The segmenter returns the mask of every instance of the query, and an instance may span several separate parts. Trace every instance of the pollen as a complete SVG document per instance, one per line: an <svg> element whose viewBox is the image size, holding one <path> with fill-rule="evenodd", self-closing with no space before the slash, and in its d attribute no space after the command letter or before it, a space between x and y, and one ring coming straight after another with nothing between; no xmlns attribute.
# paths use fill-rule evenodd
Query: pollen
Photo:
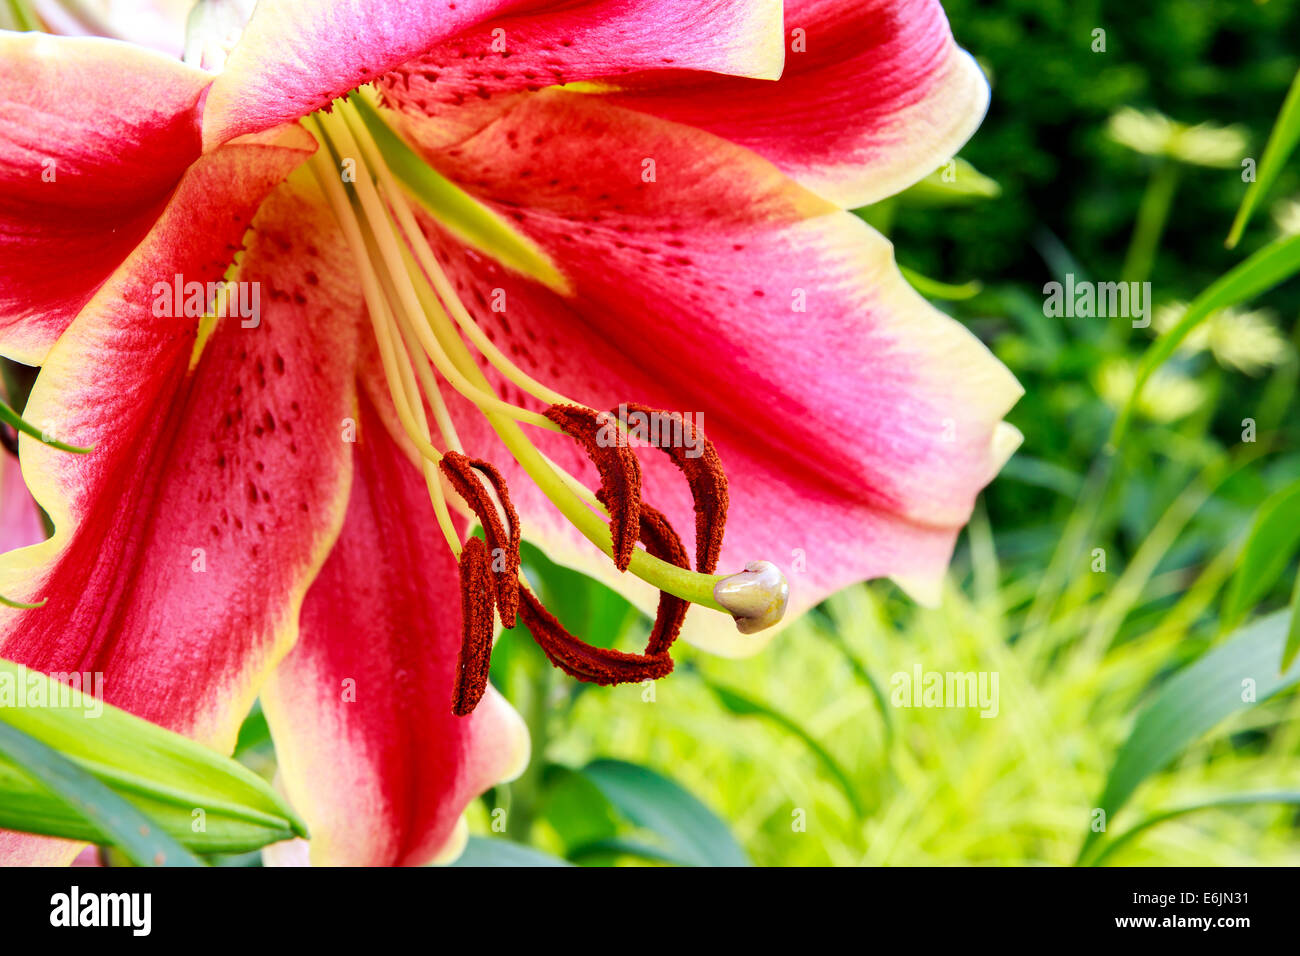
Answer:
<svg viewBox="0 0 1300 956"><path fill-rule="evenodd" d="M492 555L490 564L495 585L496 603L503 625L508 629L516 626L518 603L518 578L520 567L520 528L517 514L512 504L503 478L498 470L487 462L471 459L459 452L449 451L443 457L440 467L453 487L475 514L483 527ZM496 494L505 517L503 521L476 472L486 477Z"/></svg>
<svg viewBox="0 0 1300 956"><path fill-rule="evenodd" d="M601 479L599 498L609 511L614 563L620 571L627 571L640 532L639 511L641 488L641 469L635 454L625 442L611 437L610 418L584 406L574 405L552 405L545 413L546 417L578 441L596 466Z"/></svg>
<svg viewBox="0 0 1300 956"><path fill-rule="evenodd" d="M462 622L462 640L455 671L452 710L458 716L466 716L476 708L487 688L494 623L494 590L490 558L482 539L470 538L461 552L459 564Z"/></svg>

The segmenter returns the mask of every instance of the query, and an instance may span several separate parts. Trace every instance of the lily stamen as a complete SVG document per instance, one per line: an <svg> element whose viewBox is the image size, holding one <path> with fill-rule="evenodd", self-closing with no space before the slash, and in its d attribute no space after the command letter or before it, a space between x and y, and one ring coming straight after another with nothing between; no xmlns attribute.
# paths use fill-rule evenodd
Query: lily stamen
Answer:
<svg viewBox="0 0 1300 956"><path fill-rule="evenodd" d="M551 406L544 415L581 444L596 467L601 479L601 486L596 496L609 514L615 566L621 571L627 570L639 532L639 509L641 494L641 472L639 463L630 448L620 443L607 444L600 441L601 423L599 414L584 406L567 404Z"/></svg>
<svg viewBox="0 0 1300 956"><path fill-rule="evenodd" d="M457 452L448 452L441 464L441 470L455 490L473 511L483 527L493 554L493 570L497 603L503 625L509 629L516 625L521 532L517 514L510 500L504 480L496 468L484 461L471 459ZM505 521L499 513L475 473L482 473L496 493Z"/></svg>
<svg viewBox="0 0 1300 956"><path fill-rule="evenodd" d="M466 543L459 560L462 624L462 641L457 663L452 709L457 716L466 716L473 711L486 691L494 626L493 604L494 598L490 557L482 540L471 537Z"/></svg>
<svg viewBox="0 0 1300 956"><path fill-rule="evenodd" d="M322 150L311 165L345 226L344 231L359 261L362 284L398 420L425 461L425 473L440 524L455 554L461 554L433 464L442 461L443 451L434 445L423 405L427 399L447 449L459 446L434 373L480 410L524 471L578 530L617 563L657 588L680 599L723 611L713 591L721 576L712 574L726 510L725 485L718 482L712 457L692 471L680 461L697 500L697 571L635 546L640 526L633 505L639 498L639 481L624 494L582 494L581 484L545 457L525 436L518 423L563 431L553 416L521 408L502 400L474 360L462 334L506 377L537 398L565 398L528 377L492 345L458 297L356 105L340 99L329 113L317 113L303 121L337 162L345 156L355 161L355 188L346 191ZM615 417L609 422L624 435L627 424ZM566 400L562 403L596 416L584 405ZM603 518L610 515L614 533Z"/></svg>

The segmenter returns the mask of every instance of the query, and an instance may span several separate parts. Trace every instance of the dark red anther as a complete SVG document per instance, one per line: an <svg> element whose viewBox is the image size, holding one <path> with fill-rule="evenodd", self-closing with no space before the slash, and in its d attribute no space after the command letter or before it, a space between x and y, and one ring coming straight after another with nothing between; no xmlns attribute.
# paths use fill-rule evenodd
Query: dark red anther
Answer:
<svg viewBox="0 0 1300 956"><path fill-rule="evenodd" d="M596 466L601 478L600 498L609 511L614 564L621 571L627 571L639 533L640 519L641 470L635 455L618 434L613 418L582 406L557 404L549 407L544 415L580 443Z"/></svg>
<svg viewBox="0 0 1300 956"><path fill-rule="evenodd" d="M492 553L491 567L494 575L497 607L505 628L513 628L517 622L518 598L518 579L520 563L520 526L517 514L510 500L505 482L498 470L492 464L449 450L440 463L441 469L457 492L466 502L482 524ZM493 487L509 525L508 533L490 496L476 476L475 471L484 475Z"/></svg>
<svg viewBox="0 0 1300 956"><path fill-rule="evenodd" d="M678 413L659 410L636 403L625 403L616 414L624 410L643 414L652 422L655 415L667 418L675 428L680 427L684 440L680 445L672 443L658 445L684 474L693 497L696 522L696 571L711 575L716 569L722 545L729 500L727 480L716 448L692 422ZM663 428L655 428L651 434L662 434ZM693 449L699 449L699 454L692 455Z"/></svg>
<svg viewBox="0 0 1300 956"><path fill-rule="evenodd" d="M689 557L679 536L662 513L643 501L641 505L639 537L650 554L678 567L689 568ZM661 590L654 625L647 644L646 655L651 657L667 653L679 633L690 606L689 602Z"/></svg>
<svg viewBox="0 0 1300 956"><path fill-rule="evenodd" d="M606 685L638 682L648 679L655 680L667 675L673 670L673 659L666 653L653 656L632 654L612 649L592 647L571 635L531 592L521 589L520 613L527 627L552 664L580 681Z"/></svg>
<svg viewBox="0 0 1300 956"><path fill-rule="evenodd" d="M494 590L491 558L483 541L473 536L465 544L459 561L462 625L462 642L456 666L452 706L453 714L465 717L475 709L487 687L492 645L494 614Z"/></svg>

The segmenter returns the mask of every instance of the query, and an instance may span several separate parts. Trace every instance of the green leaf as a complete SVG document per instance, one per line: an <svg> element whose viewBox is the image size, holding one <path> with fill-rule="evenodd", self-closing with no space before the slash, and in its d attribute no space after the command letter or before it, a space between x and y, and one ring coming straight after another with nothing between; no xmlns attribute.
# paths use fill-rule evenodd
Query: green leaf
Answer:
<svg viewBox="0 0 1300 956"><path fill-rule="evenodd" d="M86 771L45 744L0 721L0 757L21 768L29 780L82 821L93 842L116 846L136 865L199 866L203 864L141 812Z"/></svg>
<svg viewBox="0 0 1300 956"><path fill-rule="evenodd" d="M450 866L455 867L563 867L572 865L565 861L527 846L504 839L471 836L461 857Z"/></svg>
<svg viewBox="0 0 1300 956"><path fill-rule="evenodd" d="M546 253L499 215L431 167L385 120L364 95L356 94L350 98L393 174L413 198L435 219L446 226L462 240L509 268L533 279L562 294L568 292L568 285Z"/></svg>
<svg viewBox="0 0 1300 956"><path fill-rule="evenodd" d="M234 753L236 757L254 751L273 748L269 725L259 701L257 701L248 715L242 723L238 733Z"/></svg>
<svg viewBox="0 0 1300 956"><path fill-rule="evenodd" d="M582 845L570 851L569 855L571 860L577 861L593 858L597 859L624 856L630 856L645 860L672 865L683 865L683 861L659 848L629 840L614 838L609 838Z"/></svg>
<svg viewBox="0 0 1300 956"><path fill-rule="evenodd" d="M723 821L699 800L676 783L645 767L617 760L601 759L590 763L580 771L594 783L621 814L631 822L656 834L664 841L664 849L668 856L693 866L749 866L750 861Z"/></svg>
<svg viewBox="0 0 1300 956"><path fill-rule="evenodd" d="M1191 813L1203 810L1259 804L1300 804L1300 791L1269 792L1236 794L1204 801L1160 812L1149 817L1104 844L1087 865L1099 866L1102 862L1143 832L1163 822Z"/></svg>
<svg viewBox="0 0 1300 956"><path fill-rule="evenodd" d="M544 770L544 800L541 814L554 830L569 851L616 837L620 824L612 806L600 790L590 779L565 766L550 764Z"/></svg>
<svg viewBox="0 0 1300 956"><path fill-rule="evenodd" d="M810 734L791 718L755 700L705 678L705 683L724 707L737 716L757 716L776 724L802 741L824 766L846 798L854 813L860 818L865 817L865 811L851 779L829 752Z"/></svg>
<svg viewBox="0 0 1300 956"><path fill-rule="evenodd" d="M1300 574L1298 574L1294 585L1290 608L1290 621L1286 643L1284 647L1279 669L1284 672L1290 669L1300 651Z"/></svg>
<svg viewBox="0 0 1300 956"><path fill-rule="evenodd" d="M1286 638L1290 613L1284 611L1265 617L1236 632L1229 640L1206 653L1168 680L1137 719L1129 737L1121 747L1096 806L1105 812L1105 821L1110 822L1144 780L1174 759L1184 748L1232 714L1247 709L1300 680L1300 664L1280 673L1277 665ZM1078 856L1081 861L1103 834L1092 830L1085 840ZM1244 682L1253 681L1254 700L1243 701Z"/></svg>
<svg viewBox="0 0 1300 956"><path fill-rule="evenodd" d="M1286 569L1300 544L1300 481L1296 481L1269 497L1258 510L1225 601L1221 627L1225 631L1235 628L1250 609L1271 590Z"/></svg>
<svg viewBox="0 0 1300 956"><path fill-rule="evenodd" d="M929 278L907 267L899 265L900 271L909 284L917 291L928 298L950 301L959 301L972 298L982 290L983 284L978 280L971 280L962 284L948 284Z"/></svg>
<svg viewBox="0 0 1300 956"><path fill-rule="evenodd" d="M1248 188L1234 220L1225 245L1230 249L1236 246L1244 230L1260 201L1273 184L1300 140L1300 71L1292 83L1277 118L1256 171L1256 179Z"/></svg>
<svg viewBox="0 0 1300 956"><path fill-rule="evenodd" d="M1109 444L1114 450L1122 439L1144 386L1151 376L1173 353L1176 348L1195 327L1219 310L1256 297L1300 271L1300 234L1279 239L1264 247L1222 276L1193 300L1180 320L1149 347L1140 362L1134 386L1113 427Z"/></svg>
<svg viewBox="0 0 1300 956"><path fill-rule="evenodd" d="M108 705L87 693L11 662L0 660L0 724L8 725L54 749L143 812L183 845L202 853L241 853L307 833L303 823L265 781L244 766L202 745ZM93 841L99 833L33 781L21 767L0 760L0 827ZM78 680L88 682L93 675L79 675Z"/></svg>
<svg viewBox="0 0 1300 956"><path fill-rule="evenodd" d="M906 205L916 207L927 207L960 205L1000 195L1001 189L996 181L981 173L965 159L955 158L929 174L899 195L899 200Z"/></svg>

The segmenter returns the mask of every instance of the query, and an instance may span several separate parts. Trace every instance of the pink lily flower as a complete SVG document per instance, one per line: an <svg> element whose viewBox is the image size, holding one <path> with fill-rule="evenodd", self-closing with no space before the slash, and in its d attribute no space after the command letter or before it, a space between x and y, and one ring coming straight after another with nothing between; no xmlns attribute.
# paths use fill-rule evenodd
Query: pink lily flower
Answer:
<svg viewBox="0 0 1300 956"><path fill-rule="evenodd" d="M527 761L526 729L485 680L494 616L511 628L520 614L557 667L598 683L663 676L676 633L726 654L757 651L787 602L792 616L850 583L885 574L932 598L978 491L996 474L1018 439L1001 420L1021 389L978 340L906 286L886 241L845 209L893 194L950 158L980 122L988 88L931 0L619 0L566 3L301 0L259 4L219 73L211 74L136 47L104 40L0 34L0 354L43 367L25 413L43 431L94 449L74 456L23 437L23 475L56 526L51 540L0 557L0 594L46 606L0 613L0 655L43 670L103 670L106 700L225 751L259 694L275 737L284 787L311 829L312 863L410 864L456 855L464 805ZM520 530L557 560L605 578L658 618L644 655L600 652L557 630L514 575ZM616 420L590 412L620 407L633 440L640 408L672 410L669 447L631 453ZM212 292L187 287L227 278L261 308L214 318ZM443 203L415 197L407 156L419 154ZM31 839L8 844L28 858L66 859L66 845ZM473 516L486 527L487 547L465 537Z"/></svg>

